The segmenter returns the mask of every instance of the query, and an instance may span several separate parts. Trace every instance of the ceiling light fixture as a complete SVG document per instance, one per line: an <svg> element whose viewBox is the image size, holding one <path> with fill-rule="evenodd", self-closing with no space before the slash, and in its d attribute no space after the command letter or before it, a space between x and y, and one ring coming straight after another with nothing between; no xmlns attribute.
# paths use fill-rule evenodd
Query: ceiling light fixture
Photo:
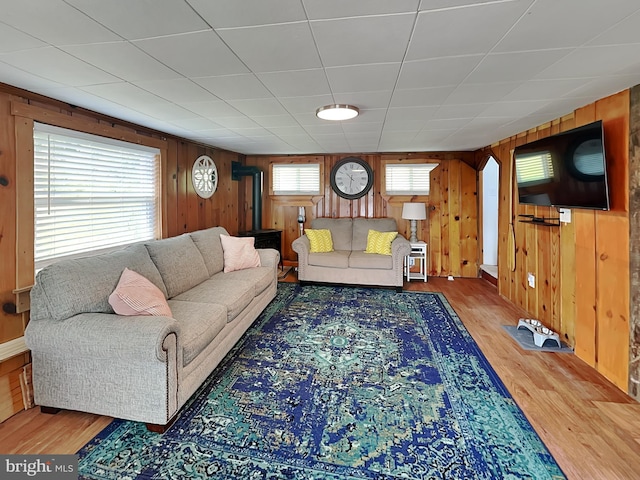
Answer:
<svg viewBox="0 0 640 480"><path fill-rule="evenodd" d="M316 116L321 119L326 120L339 121L348 120L356 117L359 113L359 109L354 106L346 104L334 104L321 107L316 110Z"/></svg>

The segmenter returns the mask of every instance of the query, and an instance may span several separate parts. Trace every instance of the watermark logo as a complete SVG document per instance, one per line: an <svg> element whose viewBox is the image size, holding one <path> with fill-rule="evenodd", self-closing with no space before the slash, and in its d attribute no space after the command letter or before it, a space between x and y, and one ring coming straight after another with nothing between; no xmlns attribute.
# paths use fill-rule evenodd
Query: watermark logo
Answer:
<svg viewBox="0 0 640 480"><path fill-rule="evenodd" d="M78 476L78 455L0 455L0 478L9 480L28 479L67 480L77 480Z"/></svg>

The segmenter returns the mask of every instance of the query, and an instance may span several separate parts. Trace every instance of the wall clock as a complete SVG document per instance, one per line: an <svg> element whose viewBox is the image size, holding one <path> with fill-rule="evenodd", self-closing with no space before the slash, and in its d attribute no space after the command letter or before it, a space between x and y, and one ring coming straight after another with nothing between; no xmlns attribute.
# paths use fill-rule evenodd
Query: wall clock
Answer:
<svg viewBox="0 0 640 480"><path fill-rule="evenodd" d="M192 184L197 194L202 198L210 198L217 189L218 181L218 175L217 168L214 161L208 155L202 155L195 160L192 169Z"/></svg>
<svg viewBox="0 0 640 480"><path fill-rule="evenodd" d="M354 157L348 157L341 160L334 165L331 171L330 178L331 187L340 197L351 200L360 198L367 194L373 184L373 172L369 164L360 158Z"/></svg>

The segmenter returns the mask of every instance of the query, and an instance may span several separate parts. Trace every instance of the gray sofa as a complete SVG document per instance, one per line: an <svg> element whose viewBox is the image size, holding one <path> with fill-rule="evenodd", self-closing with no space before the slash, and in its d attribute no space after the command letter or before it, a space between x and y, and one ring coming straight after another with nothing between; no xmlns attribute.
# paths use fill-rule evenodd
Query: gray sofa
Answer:
<svg viewBox="0 0 640 480"><path fill-rule="evenodd" d="M40 271L31 293L31 317L25 332L25 340L32 353L34 401L46 411L61 409L77 410L148 423L150 429L160 430L171 423L179 410L215 368L276 294L279 253L272 249L258 249L261 266L227 273L223 272L224 258L219 234L228 234L221 226L184 235L130 246L116 252L58 262ZM125 267L142 275L159 287L167 299L173 316L122 316L115 314L108 301Z"/></svg>
<svg viewBox="0 0 640 480"><path fill-rule="evenodd" d="M392 286L401 292L403 284L404 257L411 252L410 242L399 234L391 245L392 255L365 253L369 229L384 232L398 231L396 221L392 218L316 218L311 221L311 229L330 229L334 248L334 252L311 253L309 240L305 234L293 241L292 248L298 255L298 278L301 283L312 282L381 286Z"/></svg>

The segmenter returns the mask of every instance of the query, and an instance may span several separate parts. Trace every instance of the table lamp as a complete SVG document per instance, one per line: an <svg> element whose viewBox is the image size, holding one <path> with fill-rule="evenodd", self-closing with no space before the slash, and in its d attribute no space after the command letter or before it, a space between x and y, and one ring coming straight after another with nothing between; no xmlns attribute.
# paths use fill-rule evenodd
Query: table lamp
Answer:
<svg viewBox="0 0 640 480"><path fill-rule="evenodd" d="M417 220L424 220L427 218L426 213L426 207L425 203L419 202L409 202L403 204L402 218L410 220L410 237L409 241L412 243L416 243L418 241L417 236Z"/></svg>

